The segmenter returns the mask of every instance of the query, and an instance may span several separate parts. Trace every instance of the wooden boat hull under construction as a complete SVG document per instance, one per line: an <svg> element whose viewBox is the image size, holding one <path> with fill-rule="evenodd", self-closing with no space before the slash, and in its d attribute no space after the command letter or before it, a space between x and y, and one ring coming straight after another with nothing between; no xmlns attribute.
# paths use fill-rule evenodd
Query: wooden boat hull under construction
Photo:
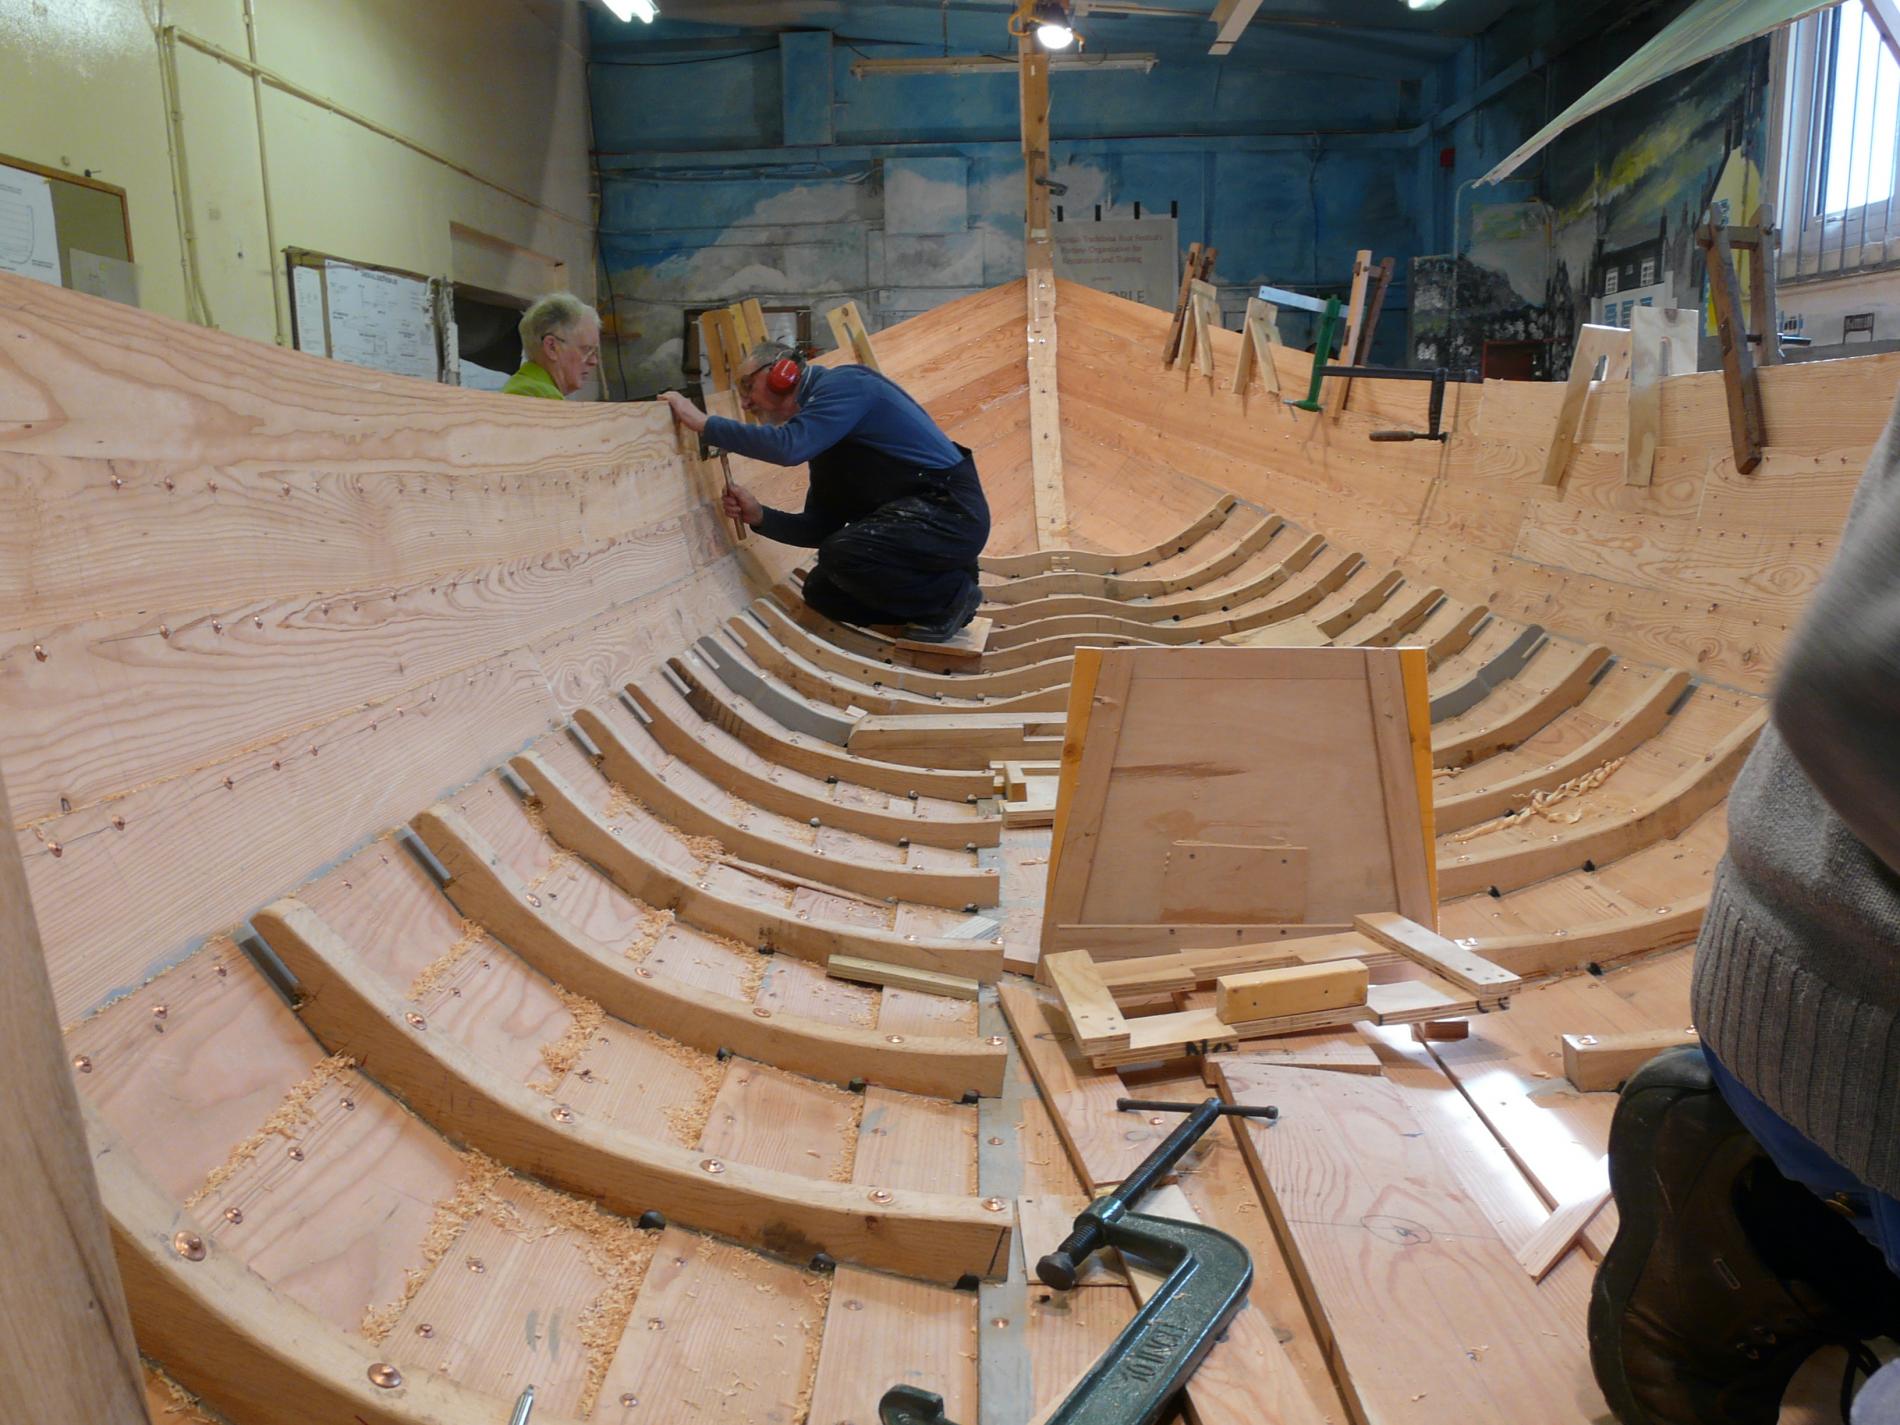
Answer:
<svg viewBox="0 0 1900 1425"><path fill-rule="evenodd" d="M1453 389L1447 443L1370 444L1371 430L1423 424L1421 385L1357 381L1337 419L1157 361L1169 314L1055 283L1056 404L1029 391L1021 283L958 301L877 336L878 356L976 456L994 508L988 652L962 664L905 657L874 633L827 625L797 601L797 551L729 542L716 485L656 404L565 406L442 389L260 346L35 284L0 277L0 766L21 860L0 883L19 945L36 929L64 1051L20 1111L51 1118L76 1095L155 1419L493 1423L531 1383L541 1421L869 1422L891 1384L938 1391L952 1420L1018 1425L1058 1400L1135 1311L1139 1287L1106 1264L1070 1293L1025 1278L1088 1196L1115 1183L1168 1133L1167 1115L1115 1111L1120 1094L1278 1103L1278 1127L1216 1127L1165 1202L1234 1233L1255 1255L1251 1303L1190 1387L1200 1422L1601 1420L1582 1337L1590 1271L1616 1227L1599 1189L1612 1095L1567 1085L1558 1040L1685 1026L1689 951L1723 845L1726 792L1765 716L1764 693L1900 386L1900 356L1763 370L1768 456L1750 475L1735 471L1719 372L1663 384L1650 483L1629 483L1627 381L1600 382L1548 482L1561 387L1496 382ZM1440 931L1531 983L1457 1041L1362 1025L1146 1068L1091 1068L1035 982L1050 831L1006 824L991 761L1059 756L1075 648L1221 642L1423 647L1428 652ZM767 502L796 503L801 474L733 464ZM22 1166L59 1200L76 1186L49 1156ZM882 986L827 974L833 956L879 963ZM1060 409L1054 481L1031 442ZM1308 358L1276 348L1280 385L1293 390ZM1214 332L1214 370L1233 370L1240 336Z"/></svg>

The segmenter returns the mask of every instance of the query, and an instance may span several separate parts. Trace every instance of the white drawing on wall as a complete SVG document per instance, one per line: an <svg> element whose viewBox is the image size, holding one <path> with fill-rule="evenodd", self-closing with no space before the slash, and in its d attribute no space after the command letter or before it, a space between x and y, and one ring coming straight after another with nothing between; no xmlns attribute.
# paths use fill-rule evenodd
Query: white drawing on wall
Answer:
<svg viewBox="0 0 1900 1425"><path fill-rule="evenodd" d="M44 176L0 165L0 270L56 285L62 285L50 181Z"/></svg>

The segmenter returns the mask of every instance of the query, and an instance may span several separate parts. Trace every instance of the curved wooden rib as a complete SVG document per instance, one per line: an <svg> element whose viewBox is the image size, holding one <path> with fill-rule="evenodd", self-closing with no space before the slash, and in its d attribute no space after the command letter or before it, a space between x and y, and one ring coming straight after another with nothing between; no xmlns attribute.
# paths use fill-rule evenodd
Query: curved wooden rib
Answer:
<svg viewBox="0 0 1900 1425"><path fill-rule="evenodd" d="M846 745L855 717L835 712L831 708L814 704L741 658L735 646L711 636L699 640L694 649L734 695L745 700L790 731L842 746Z"/></svg>
<svg viewBox="0 0 1900 1425"><path fill-rule="evenodd" d="M1494 689L1518 675L1549 638L1542 626L1528 625L1504 642L1513 626L1501 620L1487 626L1488 643L1475 639L1456 660L1449 659L1432 670L1436 676L1431 699L1431 719L1434 724L1463 714L1478 706Z"/></svg>
<svg viewBox="0 0 1900 1425"><path fill-rule="evenodd" d="M1434 821L1440 834L1460 830L1499 815L1526 801L1536 790L1552 788L1634 750L1662 729L1692 678L1683 670L1669 670L1636 704L1566 754L1556 757L1538 768L1515 776L1478 785L1466 785L1463 780L1448 785L1449 795L1441 795L1435 802Z"/></svg>
<svg viewBox="0 0 1900 1425"><path fill-rule="evenodd" d="M655 907L670 908L692 925L751 944L763 944L822 965L837 953L992 982L1002 973L1001 944L902 936L896 933L800 919L779 909L738 905L706 889L704 883L690 882L615 833L609 825L585 806L577 792L533 751L513 757L509 766L529 786L554 841L599 866L621 889Z"/></svg>
<svg viewBox="0 0 1900 1425"><path fill-rule="evenodd" d="M876 761L843 751L844 738L835 744L789 730L732 690L718 675L718 661L735 667L735 659L716 644L709 651L705 641L667 663L687 687L686 700L702 717L771 761L803 773L862 785L892 794L919 798L931 796L960 802L994 795L994 776L987 770L926 769ZM701 676L709 668L714 677Z"/></svg>
<svg viewBox="0 0 1900 1425"><path fill-rule="evenodd" d="M1073 572L1055 572L1035 575L1005 584L986 585L983 590L989 605L1014 605L1054 595L1083 594L1119 600L1156 597L1196 588L1233 571L1262 549L1278 534L1286 522L1278 515L1267 515L1224 551L1200 565L1179 574L1146 578L1130 578Z"/></svg>
<svg viewBox="0 0 1900 1425"><path fill-rule="evenodd" d="M965 698L994 698L1066 685L1070 673L1067 660L1057 659L1035 666L999 672L984 669L967 673L938 674L890 661L880 661L849 652L791 618L776 602L760 599L748 611L782 647L808 660L816 667L862 682L920 695Z"/></svg>
<svg viewBox="0 0 1900 1425"><path fill-rule="evenodd" d="M748 748L718 742L726 734L711 721L696 736L679 706L685 699L671 683L657 677L645 685L629 684L626 691L648 719L648 730L664 750L725 790L767 810L801 820L817 818L824 824L886 841L910 840L920 844L959 849L968 845L995 846L1001 842L1002 817L977 813L965 803L932 803L953 815L929 816L919 808L903 812L884 811L822 796L758 773L745 765Z"/></svg>
<svg viewBox="0 0 1900 1425"><path fill-rule="evenodd" d="M992 1210L972 1198L834 1184L707 1157L700 1152L627 1132L547 1099L499 1072L468 1047L429 1027L413 1002L402 999L316 912L292 897L268 906L253 919L258 932L301 982L307 994L300 1016L329 1050L350 1056L443 1133L523 1172L596 1201L608 1210L634 1218L653 1208L673 1220L803 1261L818 1253L929 1280L954 1281L968 1273L987 1278L1005 1270L1012 1224L1006 1210Z"/></svg>
<svg viewBox="0 0 1900 1425"><path fill-rule="evenodd" d="M1227 494L1218 498L1207 512L1173 536L1145 550L1117 555L1074 549L1051 549L1013 555L982 556L978 563L983 572L1006 578L1018 578L1060 569L1107 575L1123 573L1181 553L1222 525L1240 503L1235 495Z"/></svg>
<svg viewBox="0 0 1900 1425"><path fill-rule="evenodd" d="M1600 967L1694 941L1707 910L1709 895L1705 890L1652 913L1638 914L1587 924L1578 929L1535 935L1484 937L1461 941L1482 957L1526 977L1580 970L1593 965Z"/></svg>
<svg viewBox="0 0 1900 1425"><path fill-rule="evenodd" d="M1766 707L1756 710L1717 744L1698 765L1670 781L1623 816L1607 824L1584 824L1521 846L1507 846L1439 860L1439 893L1449 899L1495 888L1504 891L1528 885L1582 865L1586 861L1604 864L1647 844L1678 835L1704 813L1722 801L1768 716Z"/></svg>
<svg viewBox="0 0 1900 1425"><path fill-rule="evenodd" d="M652 808L657 815L690 835L713 836L731 851L783 871L868 896L905 900L952 909L999 904L999 874L992 870L934 870L921 865L882 864L786 843L783 839L761 834L714 812L672 785L666 773L651 765L644 751L593 708L576 709L574 721L600 750L602 769L609 779ZM649 737L655 751L664 750Z"/></svg>
<svg viewBox="0 0 1900 1425"><path fill-rule="evenodd" d="M981 667L986 670L1004 670L1046 662L1053 659L1068 660L1079 647L1160 646L1155 640L1118 634L1093 635L1074 635L1046 637L1011 647L991 650L983 656Z"/></svg>
<svg viewBox="0 0 1900 1425"><path fill-rule="evenodd" d="M750 658L804 695L841 708L860 708L875 712L895 714L964 709L983 712L1060 710L1066 707L1066 685L1046 690L996 698L953 699L940 694L922 694L875 688L828 673L800 655L778 643L759 623L743 615L728 622L728 629Z"/></svg>
<svg viewBox="0 0 1900 1425"><path fill-rule="evenodd" d="M1189 593L1143 601L1131 601L1094 595L1057 595L1022 604L997 606L990 616L995 624L990 641L991 648L1008 647L1044 635L1034 632L1037 626L1050 619L1094 615L1145 623L1176 622L1206 614L1231 611L1269 594L1312 563L1328 544L1323 536L1309 535L1281 558L1244 582L1201 593Z"/></svg>
<svg viewBox="0 0 1900 1425"><path fill-rule="evenodd" d="M849 1085L854 1079L921 1094L955 1099L970 1091L993 1097L1002 1091L1006 1051L1003 1045L966 1037L904 1035L899 1042L876 1030L768 1010L763 1014L735 998L648 974L629 964L621 953L549 909L460 812L443 803L416 817L411 827L451 875L444 890L463 915L479 923L550 980L601 1005L609 1014L708 1053L723 1050L820 1080Z"/></svg>
<svg viewBox="0 0 1900 1425"><path fill-rule="evenodd" d="M85 1105L86 1130L140 1351L160 1361L174 1379L232 1419L267 1421L274 1425L498 1425L513 1403L467 1389L426 1371L408 1372L397 1389L381 1389L370 1382L370 1368L386 1359L380 1349L336 1329L302 1306L280 1295L151 1181L130 1151L90 1105ZM172 1243L181 1231L202 1241L205 1255L195 1262L179 1255ZM535 1412L536 1425L581 1425L577 1420Z"/></svg>
<svg viewBox="0 0 1900 1425"><path fill-rule="evenodd" d="M1445 591L1439 587L1418 588L1404 598L1399 599L1372 625L1355 633L1351 643L1362 647L1377 648L1416 644L1419 640L1410 636L1421 631L1428 620L1446 601Z"/></svg>
<svg viewBox="0 0 1900 1425"><path fill-rule="evenodd" d="M1561 645L1548 643L1521 672L1501 688L1498 697L1484 701L1489 715L1449 727L1434 727L1432 738L1435 767L1465 767L1524 741L1566 711L1582 702L1611 661L1610 651L1601 645Z"/></svg>

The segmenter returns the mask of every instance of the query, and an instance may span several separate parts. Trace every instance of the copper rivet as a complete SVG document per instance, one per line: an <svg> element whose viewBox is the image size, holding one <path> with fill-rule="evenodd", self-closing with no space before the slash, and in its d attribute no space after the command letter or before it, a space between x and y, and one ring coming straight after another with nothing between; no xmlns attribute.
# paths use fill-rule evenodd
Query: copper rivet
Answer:
<svg viewBox="0 0 1900 1425"><path fill-rule="evenodd" d="M647 1327L650 1331L661 1331L665 1329L665 1324L662 1318L654 1317L648 1319L646 1323Z"/></svg>
<svg viewBox="0 0 1900 1425"><path fill-rule="evenodd" d="M473 1273L479 1274L484 1273L486 1269L485 1262L479 1258L471 1257L466 1259L467 1269Z"/></svg>
<svg viewBox="0 0 1900 1425"><path fill-rule="evenodd" d="M1000 1146L1004 1143L1004 1139L999 1136L992 1136L987 1139L988 1144L992 1146Z"/></svg>
<svg viewBox="0 0 1900 1425"><path fill-rule="evenodd" d="M534 907L540 907L542 903L539 897L533 893L529 893L525 896L529 904Z"/></svg>
<svg viewBox="0 0 1900 1425"><path fill-rule="evenodd" d="M1001 1047L1006 1043L1003 1035L991 1035L987 1037L987 1043L994 1047Z"/></svg>
<svg viewBox="0 0 1900 1425"><path fill-rule="evenodd" d="M574 1116L571 1109L565 1105L557 1105L551 1112L551 1116L556 1122L569 1123L573 1121Z"/></svg>
<svg viewBox="0 0 1900 1425"><path fill-rule="evenodd" d="M217 978L223 979L228 977L228 967L223 964L219 964L214 967Z"/></svg>
<svg viewBox="0 0 1900 1425"><path fill-rule="evenodd" d="M999 1329L1005 1328L1010 1324L1008 1318L1004 1317L993 1318L991 1324L994 1328Z"/></svg>
<svg viewBox="0 0 1900 1425"><path fill-rule="evenodd" d="M168 625L160 624L158 631L162 639L169 639L171 636L171 631Z"/></svg>
<svg viewBox="0 0 1900 1425"><path fill-rule="evenodd" d="M915 934L907 934L905 937L905 941L914 943L917 938Z"/></svg>
<svg viewBox="0 0 1900 1425"><path fill-rule="evenodd" d="M294 1161L303 1161L305 1156L304 1151L299 1147L294 1145L288 1149L288 1156Z"/></svg>
<svg viewBox="0 0 1900 1425"><path fill-rule="evenodd" d="M423 1016L413 1011L405 1012L405 1021L413 1028L420 1030L426 1030L426 1021Z"/></svg>
<svg viewBox="0 0 1900 1425"><path fill-rule="evenodd" d="M1001 1212L1005 1210L1007 1205L1004 1199L996 1197L988 1197L982 1200L983 1209L993 1212Z"/></svg>
<svg viewBox="0 0 1900 1425"><path fill-rule="evenodd" d="M346 1111L353 1111L356 1106L355 1100L349 1098L345 1098L341 1100L341 1107Z"/></svg>
<svg viewBox="0 0 1900 1425"><path fill-rule="evenodd" d="M367 1374L372 1384L384 1389L394 1389L402 1385L402 1375L396 1366L383 1362L376 1362L369 1367Z"/></svg>
<svg viewBox="0 0 1900 1425"><path fill-rule="evenodd" d="M74 1056L72 1063L74 1069L81 1073L89 1073L92 1069L92 1062L89 1056L83 1054Z"/></svg>
<svg viewBox="0 0 1900 1425"><path fill-rule="evenodd" d="M206 1252L204 1241L198 1234L187 1231L179 1231L172 1238L172 1247L177 1256L192 1261L199 1261L204 1259Z"/></svg>
<svg viewBox="0 0 1900 1425"><path fill-rule="evenodd" d="M33 650L36 660L43 662L47 660L48 655L42 645L35 644Z"/></svg>
<svg viewBox="0 0 1900 1425"><path fill-rule="evenodd" d="M755 1007L752 1012L757 1017L764 1019L770 1018L772 1014L772 1010L762 1007Z"/></svg>
<svg viewBox="0 0 1900 1425"><path fill-rule="evenodd" d="M426 1322L418 1324L415 1330L418 1336L426 1339L434 1337L434 1329L432 1324Z"/></svg>
<svg viewBox="0 0 1900 1425"><path fill-rule="evenodd" d="M843 1303L844 1309L851 1311L858 1311L862 1309L863 1303L856 1299L851 1299Z"/></svg>
<svg viewBox="0 0 1900 1425"><path fill-rule="evenodd" d="M259 629L263 628L263 623L261 617L254 616L253 622L255 627Z"/></svg>
<svg viewBox="0 0 1900 1425"><path fill-rule="evenodd" d="M126 820L121 816L115 815L112 819L112 824L115 830L122 831L126 828Z"/></svg>
<svg viewBox="0 0 1900 1425"><path fill-rule="evenodd" d="M725 1172L725 1165L721 1160L714 1158L708 1158L701 1161L699 1165L702 1170L710 1174L719 1174Z"/></svg>
<svg viewBox="0 0 1900 1425"><path fill-rule="evenodd" d="M63 847L56 841L48 841L48 849L51 855L56 859L63 856Z"/></svg>
<svg viewBox="0 0 1900 1425"><path fill-rule="evenodd" d="M644 967L635 967L635 973L637 977L649 979L653 977L652 972Z"/></svg>
<svg viewBox="0 0 1900 1425"><path fill-rule="evenodd" d="M637 1405L637 1398L630 1393L623 1393L619 1398L619 1404L624 1408L631 1408Z"/></svg>
<svg viewBox="0 0 1900 1425"><path fill-rule="evenodd" d="M221 634L223 630L223 625L221 621L213 619L212 626L215 633Z"/></svg>
<svg viewBox="0 0 1900 1425"><path fill-rule="evenodd" d="M1164 1121L1160 1116L1150 1117L1149 1121L1152 1126L1161 1126Z"/></svg>
<svg viewBox="0 0 1900 1425"><path fill-rule="evenodd" d="M892 1034L887 1036L887 1042L895 1044L901 1044L905 1042L903 1036L898 1034Z"/></svg>
<svg viewBox="0 0 1900 1425"><path fill-rule="evenodd" d="M872 1201L881 1204L889 1204L893 1199L893 1194L886 1189L875 1188L868 1195Z"/></svg>
<svg viewBox="0 0 1900 1425"><path fill-rule="evenodd" d="M225 1210L223 1215L226 1221L232 1225L240 1225L244 1219L244 1215L241 1209L236 1207L232 1207Z"/></svg>
<svg viewBox="0 0 1900 1425"><path fill-rule="evenodd" d="M151 1011L155 1019L163 1019L167 1017L168 1013L168 1006L161 1003L153 1006Z"/></svg>

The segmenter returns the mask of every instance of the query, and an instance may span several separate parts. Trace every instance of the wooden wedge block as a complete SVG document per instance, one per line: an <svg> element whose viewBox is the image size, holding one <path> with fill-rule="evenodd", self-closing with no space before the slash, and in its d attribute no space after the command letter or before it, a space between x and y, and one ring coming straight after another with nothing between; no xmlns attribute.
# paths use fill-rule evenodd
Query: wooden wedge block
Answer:
<svg viewBox="0 0 1900 1425"><path fill-rule="evenodd" d="M834 955L827 959L827 973L835 978L932 994L961 1000L976 1001L980 994L979 982L973 979L920 969L913 969L858 957Z"/></svg>
<svg viewBox="0 0 1900 1425"><path fill-rule="evenodd" d="M1096 972L1087 951L1067 951L1045 956L1042 962L1049 980L1060 997L1062 1010L1069 1023L1073 1039L1084 1051L1093 1054L1127 1047L1130 1042L1129 1027L1107 987Z"/></svg>
<svg viewBox="0 0 1900 1425"><path fill-rule="evenodd" d="M1561 1038L1565 1076L1580 1091L1614 1090L1649 1059L1668 1049L1700 1042L1694 1028L1683 1028L1596 1035L1588 1034L1565 1034Z"/></svg>
<svg viewBox="0 0 1900 1425"><path fill-rule="evenodd" d="M1310 965L1299 965L1220 977L1216 982L1216 1013L1226 1023L1232 1024L1285 1015L1300 1014L1366 1003L1370 975L1364 962L1350 959Z"/></svg>
<svg viewBox="0 0 1900 1425"><path fill-rule="evenodd" d="M1374 941L1423 966L1462 989L1485 1000L1509 994L1521 984L1521 976L1470 951L1434 931L1394 912L1355 916L1354 928Z"/></svg>

